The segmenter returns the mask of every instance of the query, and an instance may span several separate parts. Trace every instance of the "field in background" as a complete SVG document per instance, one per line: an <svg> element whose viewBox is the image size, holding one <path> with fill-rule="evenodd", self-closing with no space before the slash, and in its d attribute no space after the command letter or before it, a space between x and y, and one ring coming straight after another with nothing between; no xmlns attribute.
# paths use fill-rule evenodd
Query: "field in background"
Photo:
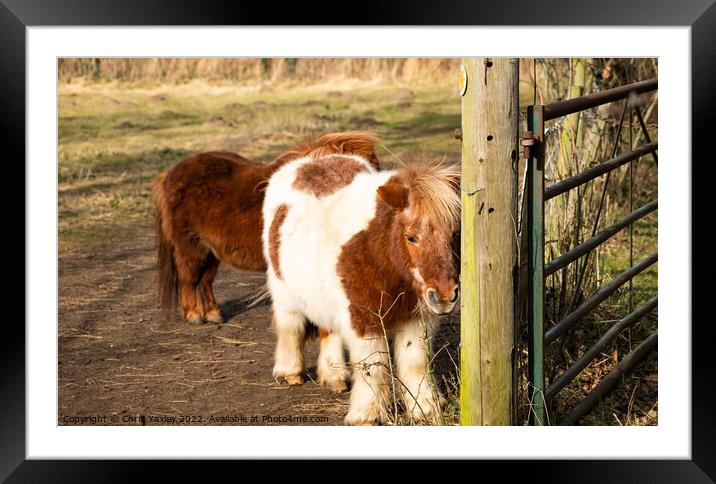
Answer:
<svg viewBox="0 0 716 484"><path fill-rule="evenodd" d="M231 150L257 161L267 161L306 138L329 131L371 130L381 136L380 159L389 166L399 159L408 162L426 159L459 160L460 144L451 135L460 124L460 101L454 89L344 80L339 82L290 88L269 83L236 88L230 85L213 85L199 80L184 84L147 87L126 86L116 83L61 83L59 90L59 138L60 238L62 242L91 239L104 224L127 223L128 219L144 219L152 215L147 185L154 175L192 153L208 150Z"/></svg>
<svg viewBox="0 0 716 484"><path fill-rule="evenodd" d="M279 409L282 401L295 410L306 404L337 419L346 401L309 387L301 390L297 400L272 399L282 387L269 385L270 372L255 368L257 361L271 361L271 334L263 331L268 308L247 309L240 300L261 283L256 277L226 268L219 273L217 295L230 320L224 328L191 328L186 335L197 340L180 339L176 323L157 323L153 287L152 209L148 185L155 174L194 152L229 149L257 161L266 161L304 139L324 132L361 129L375 132L383 140L378 153L383 166L422 160L460 161L460 143L453 138L453 130L460 126L460 98L455 91L459 59L243 59L60 59L59 114L60 408L99 411L104 397L127 395L124 405L139 412L160 383L173 389L152 398L162 400L167 414L196 409L197 401L187 401L185 384L211 395L215 384L241 391L236 381L258 390ZM583 423L595 425L648 425L657 423L656 357L654 353ZM579 330L549 355L557 372L583 353L614 319L623 318L627 295L623 290L605 302ZM606 374L632 344L622 338L566 389L558 410L574 403ZM628 242L624 231L601 250L589 288L607 282L628 265ZM537 98L545 103L567 95L570 86L569 63L552 64L537 62ZM656 247L656 216L651 215L635 228L635 262ZM640 164L635 207L656 194L656 171L652 159ZM625 214L624 169L610 194L601 228ZM635 279L635 305L656 292L657 274L655 267ZM521 106L533 102L532 61L521 63ZM441 339L448 345L443 353L457 356L458 322L448 322ZM175 356L213 377L199 378L168 369ZM237 381L226 368L228 361L253 361L252 368ZM656 315L634 328L634 340L656 327ZM448 390L454 386L448 380L459 377L448 359L443 366ZM134 357L114 363L119 345ZM138 355L152 353L155 367ZM614 113L605 113L608 127L614 125ZM254 339L246 338L246 326L257 332ZM227 395L222 402L229 410L233 404ZM591 70L596 73L610 65L606 62ZM213 331L208 347L199 344ZM581 169L595 160L580 159ZM613 78L622 72L612 64ZM204 410L221 413L224 406ZM83 400L92 388L99 392Z"/></svg>

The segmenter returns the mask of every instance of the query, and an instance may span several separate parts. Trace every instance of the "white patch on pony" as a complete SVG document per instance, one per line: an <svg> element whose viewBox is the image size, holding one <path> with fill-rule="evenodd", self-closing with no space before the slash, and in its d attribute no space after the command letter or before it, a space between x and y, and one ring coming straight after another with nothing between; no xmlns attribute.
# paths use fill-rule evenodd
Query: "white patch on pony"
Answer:
<svg viewBox="0 0 716 484"><path fill-rule="evenodd" d="M412 267L410 270L414 278L420 285L424 285L426 283L425 282L420 271L418 267Z"/></svg>
<svg viewBox="0 0 716 484"><path fill-rule="evenodd" d="M267 282L275 308L284 311L293 311L301 313L319 327L343 336L352 331L350 327L349 302L336 271L337 262L343 246L356 234L365 229L376 214L376 190L394 175L394 171L378 172L365 159L352 155L339 155L358 160L366 166L367 171L358 173L350 184L322 198L316 198L313 194L293 189L297 168L314 160L309 157L294 160L284 165L270 178L266 192L263 210L264 221L272 220L278 206L285 203L290 209L280 229L279 259L281 266L282 279L278 279L272 269L268 252L268 234L270 223L265 223L263 230L263 248L268 267Z"/></svg>

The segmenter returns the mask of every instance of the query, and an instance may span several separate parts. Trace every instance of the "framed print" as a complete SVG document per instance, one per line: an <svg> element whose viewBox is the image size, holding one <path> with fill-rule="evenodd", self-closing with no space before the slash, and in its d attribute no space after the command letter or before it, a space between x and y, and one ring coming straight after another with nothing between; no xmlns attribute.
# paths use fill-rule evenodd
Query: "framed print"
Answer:
<svg viewBox="0 0 716 484"><path fill-rule="evenodd" d="M522 476L549 480L559 475L589 481L707 482L715 477L708 325L692 324L691 259L704 239L691 237L692 150L705 145L715 71L712 49L716 18L714 5L658 6L645 13L635 3L610 2L597 9L560 5L452 5L449 10L397 4L360 8L348 22L302 20L313 27L279 26L296 19L294 10L233 3L225 6L104 4L96 8L77 2L3 2L2 84L8 144L26 163L8 163L6 200L25 178L25 219L12 209L9 239L25 226L25 326L5 324L1 476L11 481L40 480L57 471L74 479L135 478L141 471L126 459L258 459L285 458L519 459Z"/></svg>

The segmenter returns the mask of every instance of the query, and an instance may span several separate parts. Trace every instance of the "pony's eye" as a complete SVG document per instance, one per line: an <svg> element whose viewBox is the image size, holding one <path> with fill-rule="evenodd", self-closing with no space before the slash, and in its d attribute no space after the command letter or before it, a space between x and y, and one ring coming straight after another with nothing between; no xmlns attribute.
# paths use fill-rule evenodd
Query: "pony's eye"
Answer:
<svg viewBox="0 0 716 484"><path fill-rule="evenodd" d="M417 244L418 242L417 238L414 237L410 235L406 235L406 239L412 244Z"/></svg>

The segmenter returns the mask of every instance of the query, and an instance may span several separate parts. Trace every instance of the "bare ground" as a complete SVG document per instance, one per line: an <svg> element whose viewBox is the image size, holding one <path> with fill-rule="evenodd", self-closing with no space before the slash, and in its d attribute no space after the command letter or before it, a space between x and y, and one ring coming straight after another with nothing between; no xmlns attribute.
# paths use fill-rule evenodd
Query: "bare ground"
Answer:
<svg viewBox="0 0 716 484"><path fill-rule="evenodd" d="M63 425L146 425L165 424L222 425L340 425L347 410L349 393L336 394L312 381L315 376L316 342L307 344L307 384L290 387L273 379L271 374L275 336L270 327L270 302L249 308L247 302L264 284L264 274L239 271L223 264L215 281L215 290L225 324L192 325L179 318L166 318L158 311L156 300L154 238L151 220L137 224L106 230L98 240L82 244L61 244L59 258L59 407L58 424ZM451 385L444 383L455 377L459 336L459 314L445 320L435 342L437 375L440 386L449 393Z"/></svg>

